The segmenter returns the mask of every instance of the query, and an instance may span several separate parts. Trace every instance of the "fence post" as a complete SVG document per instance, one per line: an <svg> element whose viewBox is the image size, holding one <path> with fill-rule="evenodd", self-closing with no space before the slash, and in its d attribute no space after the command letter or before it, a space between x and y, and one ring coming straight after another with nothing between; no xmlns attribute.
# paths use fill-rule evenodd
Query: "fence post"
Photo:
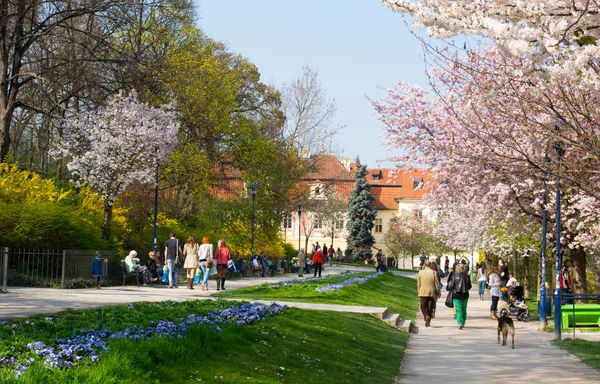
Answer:
<svg viewBox="0 0 600 384"><path fill-rule="evenodd" d="M66 250L63 250L62 268L61 279L61 288L64 289L65 289L65 283L66 265Z"/></svg>
<svg viewBox="0 0 600 384"><path fill-rule="evenodd" d="M2 281L2 289L3 291L7 291L7 280L8 260L9 249L8 247L4 247L3 249L2 247L3 257L3 263L2 274L3 272Z"/></svg>

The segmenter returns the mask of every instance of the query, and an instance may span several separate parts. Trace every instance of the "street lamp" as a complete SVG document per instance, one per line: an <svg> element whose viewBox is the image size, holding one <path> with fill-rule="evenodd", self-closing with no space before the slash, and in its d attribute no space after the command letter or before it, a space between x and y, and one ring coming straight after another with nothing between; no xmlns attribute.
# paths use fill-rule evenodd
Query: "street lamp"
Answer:
<svg viewBox="0 0 600 384"><path fill-rule="evenodd" d="M554 293L554 307L555 311L554 316L554 340L561 340L561 302L560 279L560 269L561 265L560 250L560 235L561 231L560 214L560 163L561 159L564 155L564 150L562 142L558 140L554 142L553 147L557 156L557 178L556 201L556 240L555 242L556 246L555 281L556 285ZM555 123L555 128L558 135L560 128L560 123L565 124L562 122L558 123Z"/></svg>
<svg viewBox="0 0 600 384"><path fill-rule="evenodd" d="M543 201L542 222L542 248L541 255L542 259L541 274L540 301L540 328L543 332L546 330L546 321L547 323L546 315L546 253L547 231L547 208L546 210L547 202L547 170L550 160L546 150L544 158L544 175L543 179L544 189Z"/></svg>
<svg viewBox="0 0 600 384"><path fill-rule="evenodd" d="M159 163L158 158L156 162L155 184L155 188L154 211L154 221L153 244L153 251L156 252L157 250L157 222L158 200L158 194L159 172Z"/></svg>
<svg viewBox="0 0 600 384"><path fill-rule="evenodd" d="M254 258L255 251L254 253L255 235L254 229L255 221L255 213L254 206L256 194L259 186L256 184L250 184L249 187L251 191L251 195L252 201L251 205L252 209L251 218L251 243L252 241L251 250L251 257Z"/></svg>
<svg viewBox="0 0 600 384"><path fill-rule="evenodd" d="M301 243L301 218L302 208L302 204L298 204L298 231L299 235L298 242L298 251L300 251Z"/></svg>

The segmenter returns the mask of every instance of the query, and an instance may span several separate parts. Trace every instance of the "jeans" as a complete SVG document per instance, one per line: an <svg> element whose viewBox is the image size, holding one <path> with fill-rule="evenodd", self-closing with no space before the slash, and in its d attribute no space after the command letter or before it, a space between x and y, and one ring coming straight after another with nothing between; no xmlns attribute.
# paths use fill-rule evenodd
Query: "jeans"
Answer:
<svg viewBox="0 0 600 384"><path fill-rule="evenodd" d="M168 276L169 286L178 285L178 273L177 268L175 265L175 260L169 259L167 260L168 272Z"/></svg>
<svg viewBox="0 0 600 384"><path fill-rule="evenodd" d="M485 293L485 289L486 281L484 280L480 280L482 281L478 281L479 295L483 295Z"/></svg>
<svg viewBox="0 0 600 384"><path fill-rule="evenodd" d="M207 262L204 260L202 261L200 261L200 265L202 272L203 276L202 281L202 285L206 287L207 287L210 273L210 270L206 265Z"/></svg>
<svg viewBox="0 0 600 384"><path fill-rule="evenodd" d="M492 296L492 305L491 303L490 311L497 311L497 308L498 302L500 298L499 296Z"/></svg>
<svg viewBox="0 0 600 384"><path fill-rule="evenodd" d="M562 295L571 293L569 289L567 288L561 288L561 301L562 301L561 305L569 304L573 304L573 300L571 299L565 299Z"/></svg>

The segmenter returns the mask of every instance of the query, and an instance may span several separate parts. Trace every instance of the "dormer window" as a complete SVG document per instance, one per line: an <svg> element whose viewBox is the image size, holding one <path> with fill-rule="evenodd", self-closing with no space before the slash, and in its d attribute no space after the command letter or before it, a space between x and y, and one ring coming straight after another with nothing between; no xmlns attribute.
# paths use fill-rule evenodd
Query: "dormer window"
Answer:
<svg viewBox="0 0 600 384"><path fill-rule="evenodd" d="M372 174L372 181L374 182L378 182L380 181L382 177L382 173L381 170L377 170L379 171L374 171Z"/></svg>

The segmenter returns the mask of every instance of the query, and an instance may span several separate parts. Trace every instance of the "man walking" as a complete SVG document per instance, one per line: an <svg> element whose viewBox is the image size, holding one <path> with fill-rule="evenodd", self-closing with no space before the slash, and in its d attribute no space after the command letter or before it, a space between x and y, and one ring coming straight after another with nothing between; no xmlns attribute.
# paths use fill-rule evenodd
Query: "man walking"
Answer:
<svg viewBox="0 0 600 384"><path fill-rule="evenodd" d="M169 288L178 288L178 272L176 266L176 258L178 253L183 255L181 248L179 247L179 243L175 233L171 232L169 236L170 238L165 243L165 252L164 250L165 258L165 263L168 267L168 276Z"/></svg>
<svg viewBox="0 0 600 384"><path fill-rule="evenodd" d="M440 297L441 293L438 279L435 272L431 268L431 261L425 260L423 269L418 274L418 295L420 299L420 306L424 319L426 328L430 326L430 322L433 315L433 310L436 299Z"/></svg>

